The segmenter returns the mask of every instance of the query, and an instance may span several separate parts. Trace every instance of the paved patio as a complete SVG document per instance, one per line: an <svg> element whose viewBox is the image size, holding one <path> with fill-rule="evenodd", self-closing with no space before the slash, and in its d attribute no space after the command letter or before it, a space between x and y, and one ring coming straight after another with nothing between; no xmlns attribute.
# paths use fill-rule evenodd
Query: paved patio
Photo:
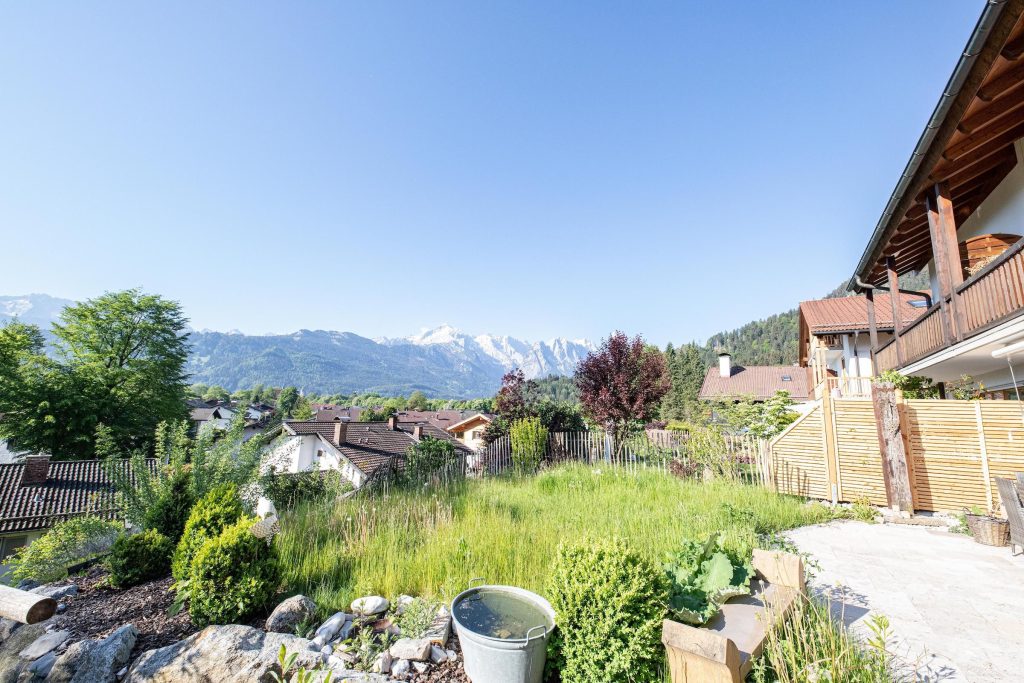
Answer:
<svg viewBox="0 0 1024 683"><path fill-rule="evenodd" d="M821 565L813 579L813 589L841 598L843 605L835 604L834 610L842 609L844 620L855 629L862 629L873 611L885 614L890 620L897 639L893 649L917 674L917 680L977 683L1024 680L1024 556L1011 557L1009 548L994 548L978 544L968 537L932 528L847 521L797 529L787 533L801 550L813 556Z"/></svg>

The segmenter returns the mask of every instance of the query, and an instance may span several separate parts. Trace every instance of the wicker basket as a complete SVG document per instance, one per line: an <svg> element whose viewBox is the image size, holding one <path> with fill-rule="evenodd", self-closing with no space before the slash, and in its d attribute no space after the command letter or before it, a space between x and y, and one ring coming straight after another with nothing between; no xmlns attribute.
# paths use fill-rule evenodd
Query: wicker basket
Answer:
<svg viewBox="0 0 1024 683"><path fill-rule="evenodd" d="M1007 546L1009 541L1009 525L1007 520L986 515L976 515L965 512L966 522L976 542L992 546Z"/></svg>

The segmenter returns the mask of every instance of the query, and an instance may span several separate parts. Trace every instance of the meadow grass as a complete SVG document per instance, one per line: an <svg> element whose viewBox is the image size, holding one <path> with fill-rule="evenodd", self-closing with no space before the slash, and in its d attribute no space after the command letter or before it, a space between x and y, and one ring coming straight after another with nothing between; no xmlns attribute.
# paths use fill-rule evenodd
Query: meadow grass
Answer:
<svg viewBox="0 0 1024 683"><path fill-rule="evenodd" d="M737 548L753 548L758 535L824 521L832 515L826 507L733 481L683 481L656 471L627 472L620 469L567 465L531 477L470 480L446 488L394 492L386 496L360 497L337 502L302 505L282 517L282 531L278 539L288 590L310 596L324 612L346 609L353 598L368 594L394 596L403 593L450 599L475 577L543 592L558 543L613 536L621 537L636 550L658 561L684 538L700 539L718 530L725 544Z"/></svg>

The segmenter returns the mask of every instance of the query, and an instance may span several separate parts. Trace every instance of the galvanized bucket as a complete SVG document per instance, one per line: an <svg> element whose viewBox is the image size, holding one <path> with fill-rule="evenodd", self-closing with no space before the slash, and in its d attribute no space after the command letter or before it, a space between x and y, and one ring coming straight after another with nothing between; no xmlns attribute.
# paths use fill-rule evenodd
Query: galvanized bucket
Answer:
<svg viewBox="0 0 1024 683"><path fill-rule="evenodd" d="M472 587L456 596L451 605L452 618L461 646L466 674L473 683L541 683L546 659L547 641L554 628L556 615L549 602L542 597L517 587L494 585ZM534 604L547 618L548 623L531 628L524 639L504 639L487 636L473 631L458 619L458 606L463 600L484 591L506 592Z"/></svg>

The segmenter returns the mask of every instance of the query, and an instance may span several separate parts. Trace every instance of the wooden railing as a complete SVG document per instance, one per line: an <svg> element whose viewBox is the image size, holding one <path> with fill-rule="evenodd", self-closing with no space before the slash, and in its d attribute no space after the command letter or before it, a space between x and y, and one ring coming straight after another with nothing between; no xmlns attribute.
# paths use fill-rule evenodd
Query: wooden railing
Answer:
<svg viewBox="0 0 1024 683"><path fill-rule="evenodd" d="M940 350L981 333L1024 311L1024 238L1015 244L982 270L956 288L956 295L935 304L909 326L902 330L898 341L901 354L897 354L897 340L893 339L876 350L875 357L879 372L906 366Z"/></svg>

